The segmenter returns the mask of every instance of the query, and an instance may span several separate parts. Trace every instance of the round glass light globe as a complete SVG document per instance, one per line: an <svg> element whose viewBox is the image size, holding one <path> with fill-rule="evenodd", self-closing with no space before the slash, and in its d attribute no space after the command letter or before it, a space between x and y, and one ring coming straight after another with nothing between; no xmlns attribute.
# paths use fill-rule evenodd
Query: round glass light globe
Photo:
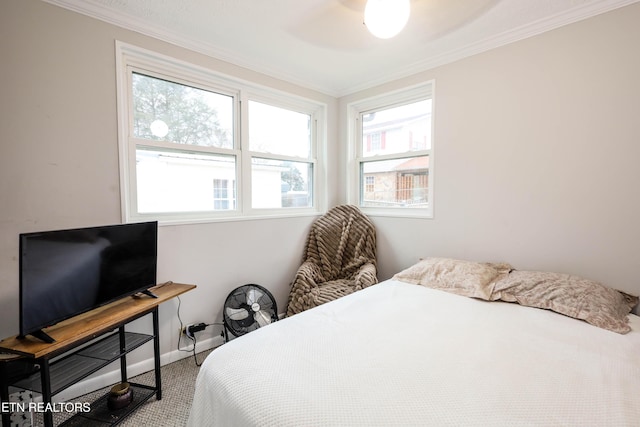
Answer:
<svg viewBox="0 0 640 427"><path fill-rule="evenodd" d="M410 13L410 0L368 0L364 12L364 22L370 32L378 38L387 39L395 36L402 30L408 21Z"/></svg>
<svg viewBox="0 0 640 427"><path fill-rule="evenodd" d="M168 130L168 125L163 121L158 119L153 121L150 125L150 129L153 135L157 137L161 138L165 137L168 133L169 129Z"/></svg>

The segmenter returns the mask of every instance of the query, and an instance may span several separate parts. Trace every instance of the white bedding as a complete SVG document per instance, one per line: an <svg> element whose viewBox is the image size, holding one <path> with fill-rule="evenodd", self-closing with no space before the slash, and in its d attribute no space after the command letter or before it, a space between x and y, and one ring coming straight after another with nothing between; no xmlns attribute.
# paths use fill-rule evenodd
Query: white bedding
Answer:
<svg viewBox="0 0 640 427"><path fill-rule="evenodd" d="M201 366L188 425L193 427L212 426L418 426L472 425L477 426L640 426L640 317L629 315L632 331L625 335L617 334L553 312L501 302L486 302L397 281L387 281L267 326L230 342L213 351Z"/></svg>

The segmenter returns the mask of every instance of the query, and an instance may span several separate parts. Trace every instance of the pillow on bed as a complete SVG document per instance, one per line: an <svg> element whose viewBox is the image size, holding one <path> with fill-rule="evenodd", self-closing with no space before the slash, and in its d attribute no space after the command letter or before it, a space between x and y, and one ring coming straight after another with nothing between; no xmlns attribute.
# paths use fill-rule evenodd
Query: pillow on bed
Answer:
<svg viewBox="0 0 640 427"><path fill-rule="evenodd" d="M473 262L469 261L444 258L427 258L420 261L414 265L394 275L393 279L419 285L442 290L464 296L489 300L496 280L506 276L511 268L510 265L502 263L498 264Z"/></svg>
<svg viewBox="0 0 640 427"><path fill-rule="evenodd" d="M583 320L595 326L615 332L624 334L630 331L627 315L638 302L638 297L632 296L587 279L567 274L531 271L520 271L514 270L507 276L496 281L491 299L518 303L522 305L539 308L548 309L574 318Z"/></svg>

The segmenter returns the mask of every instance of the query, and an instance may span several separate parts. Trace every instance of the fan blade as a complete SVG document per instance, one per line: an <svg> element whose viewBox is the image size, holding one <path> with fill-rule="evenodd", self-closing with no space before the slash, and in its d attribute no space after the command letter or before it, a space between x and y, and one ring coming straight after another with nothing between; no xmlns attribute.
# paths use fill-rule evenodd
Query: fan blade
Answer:
<svg viewBox="0 0 640 427"><path fill-rule="evenodd" d="M247 304L250 305L250 306L259 301L259 300L264 294L261 290L254 288L252 288L248 291L247 296Z"/></svg>
<svg viewBox="0 0 640 427"><path fill-rule="evenodd" d="M260 326L261 327L265 326L271 323L271 318L265 311L261 310L256 312L255 311L254 318Z"/></svg>
<svg viewBox="0 0 640 427"><path fill-rule="evenodd" d="M376 47L376 39L371 37L363 23L363 15L365 4L365 0L326 0L321 2L299 2L309 4L306 11L302 10L298 18L293 21L284 29L295 37L313 45L339 50L343 52L357 51Z"/></svg>
<svg viewBox="0 0 640 427"><path fill-rule="evenodd" d="M247 309L241 308L236 309L229 307L226 308L226 313L228 317L232 320L233 320L237 321L246 319L249 315L249 313Z"/></svg>

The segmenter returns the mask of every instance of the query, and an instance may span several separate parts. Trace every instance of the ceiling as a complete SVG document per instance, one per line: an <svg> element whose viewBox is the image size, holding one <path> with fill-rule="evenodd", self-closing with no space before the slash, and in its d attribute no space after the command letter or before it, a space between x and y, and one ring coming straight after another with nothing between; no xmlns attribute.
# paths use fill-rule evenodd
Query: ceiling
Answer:
<svg viewBox="0 0 640 427"><path fill-rule="evenodd" d="M404 30L392 40L377 39L369 33L363 23L363 11L366 0L43 0L50 3L238 65L337 97L422 71L636 2L640 0L412 0L409 22Z"/></svg>

